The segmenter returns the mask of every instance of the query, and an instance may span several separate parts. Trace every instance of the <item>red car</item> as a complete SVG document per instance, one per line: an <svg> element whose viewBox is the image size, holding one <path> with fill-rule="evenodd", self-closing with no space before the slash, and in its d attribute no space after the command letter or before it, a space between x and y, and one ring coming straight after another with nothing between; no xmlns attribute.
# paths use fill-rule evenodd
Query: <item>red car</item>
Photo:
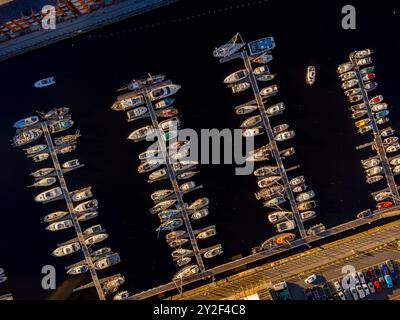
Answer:
<svg viewBox="0 0 400 320"><path fill-rule="evenodd" d="M376 276L374 271L373 268L369 268L368 271L369 274L372 282L374 283L376 280Z"/></svg>
<svg viewBox="0 0 400 320"><path fill-rule="evenodd" d="M384 202L380 202L377 204L377 208L380 209L386 208L392 206L393 204L393 202L389 201L382 201Z"/></svg>
<svg viewBox="0 0 400 320"><path fill-rule="evenodd" d="M374 286L376 289L377 290L381 289L381 285L380 285L379 281L375 280L377 281L374 281Z"/></svg>

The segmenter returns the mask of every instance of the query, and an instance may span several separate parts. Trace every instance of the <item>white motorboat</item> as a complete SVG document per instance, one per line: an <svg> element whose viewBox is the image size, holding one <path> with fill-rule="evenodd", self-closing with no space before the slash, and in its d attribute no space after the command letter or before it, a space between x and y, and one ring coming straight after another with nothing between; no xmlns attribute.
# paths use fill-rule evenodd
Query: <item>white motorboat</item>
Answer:
<svg viewBox="0 0 400 320"><path fill-rule="evenodd" d="M17 147L25 145L34 141L40 138L43 134L42 130L37 128L38 129L33 129L25 131L23 131L14 136L12 140L12 144Z"/></svg>
<svg viewBox="0 0 400 320"><path fill-rule="evenodd" d="M165 163L164 159L159 158L157 159L152 159L143 161L138 167L138 172L140 173L144 173L152 171L158 168L161 164Z"/></svg>
<svg viewBox="0 0 400 320"><path fill-rule="evenodd" d="M280 133L275 136L275 140L278 141L283 141L293 138L295 136L295 132L293 130L291 131L285 131Z"/></svg>
<svg viewBox="0 0 400 320"><path fill-rule="evenodd" d="M189 256L193 253L193 250L183 248L179 248L175 250L171 253L171 256L175 259L182 257Z"/></svg>
<svg viewBox="0 0 400 320"><path fill-rule="evenodd" d="M363 96L361 95L352 95L354 96L349 96L348 99L350 103L353 103L361 101L363 98Z"/></svg>
<svg viewBox="0 0 400 320"><path fill-rule="evenodd" d="M214 49L213 54L214 57L218 58L222 58L227 57L233 54L238 51L245 46L245 43L241 42L237 42L240 37L239 33L237 33L229 42L225 44Z"/></svg>
<svg viewBox="0 0 400 320"><path fill-rule="evenodd" d="M72 275L82 274L87 272L89 269L89 267L85 264L81 264L83 265L76 266L71 268L67 270L67 274Z"/></svg>
<svg viewBox="0 0 400 320"><path fill-rule="evenodd" d="M38 153L43 151L47 149L47 145L45 144L38 144L40 145L36 145L29 148L23 150L25 151L27 155L30 155Z"/></svg>
<svg viewBox="0 0 400 320"><path fill-rule="evenodd" d="M247 138L252 137L254 137L260 135L264 133L263 127L258 127L254 128L246 129L242 130L242 136Z"/></svg>
<svg viewBox="0 0 400 320"><path fill-rule="evenodd" d="M57 198L63 195L63 193L60 187L58 187L42 192L33 199L37 202L43 202L52 200Z"/></svg>
<svg viewBox="0 0 400 320"><path fill-rule="evenodd" d="M382 191L384 192L380 192L374 196L374 200L379 202L380 201L387 200L385 199L393 198L393 196L391 192L389 191Z"/></svg>
<svg viewBox="0 0 400 320"><path fill-rule="evenodd" d="M53 77L50 77L39 80L34 83L34 87L38 88L42 88L50 86L56 84L54 75Z"/></svg>
<svg viewBox="0 0 400 320"><path fill-rule="evenodd" d="M117 111L123 111L132 109L141 105L144 103L144 99L142 95L133 95L128 98L122 99L115 102L111 107L112 110ZM146 110L147 112L147 107Z"/></svg>
<svg viewBox="0 0 400 320"><path fill-rule="evenodd" d="M214 226L212 226L201 232L196 235L196 239L206 239L216 235L216 230Z"/></svg>
<svg viewBox="0 0 400 320"><path fill-rule="evenodd" d="M272 148L269 143L268 145L263 146L256 150L250 152L248 158L247 156L246 161L258 162L259 161L265 161L269 159Z"/></svg>
<svg viewBox="0 0 400 320"><path fill-rule="evenodd" d="M83 233L85 236L99 233L103 231L103 229L101 225L102 224L96 224L98 225L93 225L87 228L83 231Z"/></svg>
<svg viewBox="0 0 400 320"><path fill-rule="evenodd" d="M186 243L189 242L189 239L185 238L180 238L182 239L176 239L169 242L168 243L169 246L174 248L176 247L180 247ZM188 262L190 262L191 261L190 257Z"/></svg>
<svg viewBox="0 0 400 320"><path fill-rule="evenodd" d="M371 110L374 112L378 112L384 110L386 110L388 106L388 104L386 103L379 103L371 106Z"/></svg>
<svg viewBox="0 0 400 320"><path fill-rule="evenodd" d="M258 187L263 188L269 187L277 182L281 179L281 176L277 175L275 176L271 176L263 178L257 182Z"/></svg>
<svg viewBox="0 0 400 320"><path fill-rule="evenodd" d="M237 93L242 92L250 88L250 83L245 81L244 82L236 83L238 84L233 84L231 87L233 93Z"/></svg>
<svg viewBox="0 0 400 320"><path fill-rule="evenodd" d="M187 171L177 175L177 179L179 180L183 180L192 178L195 174L200 173L197 171Z"/></svg>
<svg viewBox="0 0 400 320"><path fill-rule="evenodd" d="M166 235L166 239L168 242L171 241L182 238L186 233L186 231L182 230L176 230L171 232Z"/></svg>
<svg viewBox="0 0 400 320"><path fill-rule="evenodd" d="M370 159L362 160L361 161L361 162L364 168L367 169L377 166L380 164L380 160L376 158L368 158Z"/></svg>
<svg viewBox="0 0 400 320"><path fill-rule="evenodd" d="M70 213L66 211L56 211L54 212L49 214L45 216L42 220L42 221L47 223L51 223L55 221L59 220L63 218Z"/></svg>
<svg viewBox="0 0 400 320"><path fill-rule="evenodd" d="M59 221L52 223L46 227L46 230L53 231L57 231L67 229L73 227L73 223L72 220L68 219L66 220Z"/></svg>
<svg viewBox="0 0 400 320"><path fill-rule="evenodd" d="M255 127L261 123L262 121L262 119L260 115L256 115L249 118L242 122L242 124L240 126L242 129Z"/></svg>
<svg viewBox="0 0 400 320"><path fill-rule="evenodd" d="M141 160L148 160L156 157L161 153L160 149L156 148L158 149L150 149L143 152L139 154L138 158Z"/></svg>
<svg viewBox="0 0 400 320"><path fill-rule="evenodd" d="M52 255L58 257L62 257L71 254L80 250L81 250L81 247L78 241L73 243L62 246L59 247L52 252Z"/></svg>
<svg viewBox="0 0 400 320"><path fill-rule="evenodd" d="M168 231L176 229L182 226L183 224L183 220L180 218L176 218L178 219L174 219L168 220L162 223L161 224L156 230L157 231Z"/></svg>
<svg viewBox="0 0 400 320"><path fill-rule="evenodd" d="M299 176L294 178L289 181L290 186L295 187L304 183L305 183L305 177L303 176Z"/></svg>
<svg viewBox="0 0 400 320"><path fill-rule="evenodd" d="M390 160L390 164L394 166L400 165L400 157L396 157Z"/></svg>
<svg viewBox="0 0 400 320"><path fill-rule="evenodd" d="M350 71L345 73L339 75L339 76L342 81L346 81L356 78L356 72L354 71Z"/></svg>
<svg viewBox="0 0 400 320"><path fill-rule="evenodd" d="M270 73L268 65L264 65L262 66L256 67L253 71L254 75L259 76L265 74L270 74Z"/></svg>
<svg viewBox="0 0 400 320"><path fill-rule="evenodd" d="M298 202L301 202L313 199L315 196L315 195L314 191L310 190L310 191L299 194L296 198L297 203Z"/></svg>
<svg viewBox="0 0 400 320"><path fill-rule="evenodd" d="M342 88L345 90L352 88L358 84L360 82L356 79L352 79L347 81L346 81L342 83Z"/></svg>
<svg viewBox="0 0 400 320"><path fill-rule="evenodd" d="M386 152L389 153L391 153L396 152L400 150L400 144L398 143L394 143L396 144L391 145L386 148Z"/></svg>
<svg viewBox="0 0 400 320"><path fill-rule="evenodd" d="M246 70L248 69L242 69L240 70L235 72L229 75L225 78L223 82L226 84L230 84L241 81L247 78L249 74L250 73Z"/></svg>
<svg viewBox="0 0 400 320"><path fill-rule="evenodd" d="M70 169L78 167L80 164L80 163L79 159L72 159L74 160L70 160L62 164L62 168L66 169Z"/></svg>
<svg viewBox="0 0 400 320"><path fill-rule="evenodd" d="M151 194L151 199L154 201L160 201L164 199L169 197L174 194L174 190L170 189L161 189L156 191Z"/></svg>
<svg viewBox="0 0 400 320"><path fill-rule="evenodd" d="M88 246L93 245L102 241L106 240L108 238L108 234L106 233L101 233L92 236L86 239L85 240L85 244Z"/></svg>
<svg viewBox="0 0 400 320"><path fill-rule="evenodd" d="M255 170L253 173L256 177L261 177L273 175L277 173L278 171L278 167L274 166L264 166Z"/></svg>
<svg viewBox="0 0 400 320"><path fill-rule="evenodd" d="M347 62L343 64L342 64L338 67L337 71L339 74L343 74L343 73L351 71L353 68L353 66L351 62Z"/></svg>
<svg viewBox="0 0 400 320"><path fill-rule="evenodd" d="M282 101L281 103L279 103L267 108L266 111L266 113L270 116L275 115L281 113L284 109L285 111L285 105Z"/></svg>
<svg viewBox="0 0 400 320"><path fill-rule="evenodd" d="M375 183L383 179L385 177L382 175L376 175L374 176L368 177L366 180L367 183L370 184Z"/></svg>
<svg viewBox="0 0 400 320"><path fill-rule="evenodd" d="M175 199L171 199L169 200L165 200L160 202L155 205L152 209L154 213L158 213L167 209L176 203L178 201Z"/></svg>
<svg viewBox="0 0 400 320"><path fill-rule="evenodd" d="M271 199L263 203L263 206L266 207L273 207L271 208L278 206L286 201L284 197L278 197Z"/></svg>
<svg viewBox="0 0 400 320"><path fill-rule="evenodd" d="M172 84L168 84L152 90L151 92L150 90L149 96L152 102L153 101L163 99L176 93L181 87L180 85Z"/></svg>
<svg viewBox="0 0 400 320"><path fill-rule="evenodd" d="M181 258L177 260L176 261L177 266L181 267L186 265L192 261L193 260L189 257L185 257ZM182 240L181 238L180 240Z"/></svg>
<svg viewBox="0 0 400 320"><path fill-rule="evenodd" d="M317 205L316 201L312 200L311 201L307 201L299 203L298 206L298 210L303 211L305 211L315 208Z"/></svg>
<svg viewBox="0 0 400 320"><path fill-rule="evenodd" d="M94 264L96 270L102 270L112 266L119 263L121 261L120 257L118 253L111 253L113 254L108 254L104 257L96 261Z"/></svg>
<svg viewBox="0 0 400 320"><path fill-rule="evenodd" d="M383 172L383 167L381 166L377 166L370 168L365 171L367 176L368 177L373 176L379 174Z"/></svg>
<svg viewBox="0 0 400 320"><path fill-rule="evenodd" d="M134 91L140 89L145 86L156 84L161 82L164 81L164 80L166 76L161 74L155 75L153 75L149 74L143 78L139 79L134 79L132 80L127 84L117 90L118 91Z"/></svg>
<svg viewBox="0 0 400 320"><path fill-rule="evenodd" d="M304 212L300 212L300 218L302 221L306 221L316 217L316 212L314 211L302 211Z"/></svg>
<svg viewBox="0 0 400 320"><path fill-rule="evenodd" d="M366 110L367 106L365 103L362 103L354 105L349 108L352 112L358 112L356 111Z"/></svg>
<svg viewBox="0 0 400 320"><path fill-rule="evenodd" d="M92 190L91 192L91 187L87 187L77 191L73 192L72 197L71 197L74 202L77 202L85 200L92 197L93 195Z"/></svg>
<svg viewBox="0 0 400 320"><path fill-rule="evenodd" d="M97 212L99 211L90 211L92 212L79 213L77 218L79 222L83 222L97 217L99 213Z"/></svg>
<svg viewBox="0 0 400 320"><path fill-rule="evenodd" d="M138 119L144 116L147 112L147 107L143 106L140 106L136 108L128 111L126 112L128 120L132 121L133 120Z"/></svg>
<svg viewBox="0 0 400 320"><path fill-rule="evenodd" d="M54 108L48 112L46 113L40 113L41 117L44 119L49 120L55 118L59 118L64 116L68 114L69 110L69 108L65 107L60 107L58 108Z"/></svg>
<svg viewBox="0 0 400 320"><path fill-rule="evenodd" d="M207 259L212 258L216 256L221 255L223 253L223 249L221 245L219 245L207 251L203 254L203 257Z"/></svg>
<svg viewBox="0 0 400 320"><path fill-rule="evenodd" d="M74 123L74 121L70 119L64 119L56 121L55 121L49 124L48 127L50 132L53 133L58 133L66 130L72 127Z"/></svg>
<svg viewBox="0 0 400 320"><path fill-rule="evenodd" d="M267 53L264 53L260 55L252 60L252 62L259 64L266 64L272 61L273 60L273 56L272 55Z"/></svg>
<svg viewBox="0 0 400 320"><path fill-rule="evenodd" d="M383 139L383 144L388 145L394 144L394 143L398 142L399 138L395 136L391 136L393 137L390 137Z"/></svg>
<svg viewBox="0 0 400 320"><path fill-rule="evenodd" d="M201 198L200 198L191 203L188 207L189 210L195 211L199 211L201 209L206 208L209 204L209 199L205 197Z"/></svg>
<svg viewBox="0 0 400 320"><path fill-rule="evenodd" d="M260 92L260 95L264 97L271 97L277 94L278 92L278 87L277 85L273 85L262 89Z"/></svg>
<svg viewBox="0 0 400 320"><path fill-rule="evenodd" d="M281 222L281 221L289 219L293 217L293 213L289 211L276 211L269 214L268 215L268 221L274 224Z"/></svg>
<svg viewBox="0 0 400 320"><path fill-rule="evenodd" d="M18 121L13 124L14 128L20 129L28 127L34 125L39 122L39 117L37 116L30 116L32 117L25 118Z"/></svg>
<svg viewBox="0 0 400 320"><path fill-rule="evenodd" d="M152 137L155 135L155 130L152 125L148 125L146 126L133 131L128 137L129 140L132 140L137 141Z"/></svg>
<svg viewBox="0 0 400 320"><path fill-rule="evenodd" d="M352 118L354 119L358 119L362 117L367 114L367 110L360 110L358 111L357 111L352 114Z"/></svg>
<svg viewBox="0 0 400 320"><path fill-rule="evenodd" d="M176 273L173 278L175 280L180 280L184 278L188 277L197 273L200 271L198 265L190 265L185 267Z"/></svg>
<svg viewBox="0 0 400 320"><path fill-rule="evenodd" d="M124 300L129 297L129 292L125 290L126 291L122 291L116 294L113 298L113 300Z"/></svg>
<svg viewBox="0 0 400 320"><path fill-rule="evenodd" d="M366 49L358 51L354 54L355 58L360 59L365 58L371 55L374 52L370 49Z"/></svg>
<svg viewBox="0 0 400 320"><path fill-rule="evenodd" d="M181 121L180 121L179 117L172 117L172 118L165 120L159 123L159 128L163 130L163 131L167 131L173 129L177 129L181 125Z"/></svg>
<svg viewBox="0 0 400 320"><path fill-rule="evenodd" d="M270 81L274 79L275 79L276 75L274 74L263 74L258 76L255 78L259 81L263 82Z"/></svg>
<svg viewBox="0 0 400 320"><path fill-rule="evenodd" d="M93 211L98 209L98 201L95 199L87 201L86 201L78 205L74 208L74 211L78 213L82 213L90 211Z"/></svg>
<svg viewBox="0 0 400 320"><path fill-rule="evenodd" d="M278 125L274 127L273 128L273 134L275 135L282 132L286 131L289 127L289 125L287 124L280 124L282 125Z"/></svg>
<svg viewBox="0 0 400 320"><path fill-rule="evenodd" d="M388 117L385 117L377 119L376 123L380 125L389 122L389 118Z"/></svg>
<svg viewBox="0 0 400 320"><path fill-rule="evenodd" d="M36 155L31 159L35 162L41 162L47 160L50 156L50 154L48 153L41 153Z"/></svg>
<svg viewBox="0 0 400 320"><path fill-rule="evenodd" d="M362 94L361 88L353 88L348 90L347 90L344 92L346 96L350 97L351 96L358 95Z"/></svg>
<svg viewBox="0 0 400 320"><path fill-rule="evenodd" d="M203 218L209 215L209 210L207 209L203 209L196 211L191 215L191 219L194 220L198 220Z"/></svg>
<svg viewBox="0 0 400 320"><path fill-rule="evenodd" d="M376 96L371 99L370 100L370 105L375 105L380 103L383 102L384 99L382 95L377 95L379 96Z"/></svg>
<svg viewBox="0 0 400 320"><path fill-rule="evenodd" d="M53 185L58 180L54 177L47 177L49 178L44 178L39 180L33 184L28 187L45 187Z"/></svg>
<svg viewBox="0 0 400 320"><path fill-rule="evenodd" d="M258 109L258 106L256 105L245 105L241 106L235 107L235 110L236 114L240 115L244 115L249 114L253 112Z"/></svg>
<svg viewBox="0 0 400 320"><path fill-rule="evenodd" d="M357 65L359 66L363 66L369 64L373 63L372 62L372 58L370 57L364 57L366 58L358 59L357 61Z"/></svg>
<svg viewBox="0 0 400 320"><path fill-rule="evenodd" d="M286 232L292 230L294 230L296 228L296 224L294 220L288 220L281 222L277 224L276 225L277 231L281 233L282 232Z"/></svg>
<svg viewBox="0 0 400 320"><path fill-rule="evenodd" d="M307 67L306 78L306 83L311 86L312 85L314 84L316 75L316 68L313 66L309 66Z"/></svg>

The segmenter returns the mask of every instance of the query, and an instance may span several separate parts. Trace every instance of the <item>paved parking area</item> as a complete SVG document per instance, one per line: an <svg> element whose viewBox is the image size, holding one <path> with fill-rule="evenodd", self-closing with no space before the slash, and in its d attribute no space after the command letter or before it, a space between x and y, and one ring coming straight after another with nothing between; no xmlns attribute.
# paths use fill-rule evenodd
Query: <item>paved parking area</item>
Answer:
<svg viewBox="0 0 400 320"><path fill-rule="evenodd" d="M317 286L322 286L323 283L328 282L332 283L339 280L347 274L346 271L341 272L345 265L352 266L358 271L371 267L390 259L400 261L400 251L386 246L382 246L370 251L363 252L357 256L339 261L323 267L321 268L311 269L306 273L302 273L292 278L286 279L293 300L305 300L304 291L305 288L311 288ZM369 295L364 299L373 300L379 300L396 299L400 299L400 291L399 280L392 290L386 288L374 294ZM318 277L315 285L306 285L304 281L310 274L316 274Z"/></svg>

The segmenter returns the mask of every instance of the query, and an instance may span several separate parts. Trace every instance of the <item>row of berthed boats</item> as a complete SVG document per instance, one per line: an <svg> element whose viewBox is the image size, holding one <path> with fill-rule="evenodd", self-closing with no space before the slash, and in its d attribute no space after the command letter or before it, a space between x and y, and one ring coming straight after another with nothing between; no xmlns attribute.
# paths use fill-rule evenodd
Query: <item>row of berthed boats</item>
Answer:
<svg viewBox="0 0 400 320"><path fill-rule="evenodd" d="M255 169L254 174L257 178L257 186L261 189L255 193L256 199L261 200L265 208L276 209L267 216L269 222L275 225L279 234L265 241L258 250L264 250L291 242L295 239L296 219L293 212L296 208L299 213L299 219L303 222L316 217L316 212L312 210L318 205L314 199L315 195L314 190L307 190L304 176L300 176L289 179L289 184L285 185L282 175L286 175L286 168L281 168L277 165L265 165ZM265 133L267 129L260 112L245 119L240 125L243 137L253 137ZM241 69L228 75L223 81L234 93L246 90L251 86L249 79L251 75L249 70ZM262 63L262 66L256 66L253 72L256 80L263 82L275 79L276 75L271 73L267 64L273 59L269 52L265 52L256 59L251 60L251 62ZM274 143L269 143L249 153L245 160L255 162L264 162L273 158ZM272 132L275 142L282 142L293 138L295 133L286 122L269 128ZM235 107L235 114L240 115L248 115L260 110L256 100ZM275 115L282 114L285 109L285 104L281 102L268 107L264 108L266 116L270 118ZM278 85L270 85L260 90L261 97L264 102L278 93ZM290 211L280 208L287 201L288 193L294 196L297 206ZM289 157L295 153L294 147L279 152L280 156ZM260 61L261 56L266 60Z"/></svg>
<svg viewBox="0 0 400 320"><path fill-rule="evenodd" d="M119 96L111 108L116 111L126 111L128 122L151 118L152 123L134 130L128 135L128 139L137 142L145 140L153 140L156 136L159 142L157 146L150 147L138 155L140 163L137 170L141 174L148 174L148 183L171 179L176 180L179 190L174 189L172 183L151 193L151 198L155 204L149 211L158 217L160 224L156 229L158 233L163 232L167 233L165 238L168 245L172 250L171 255L177 266L181 268L172 278L179 279L198 273L200 269L196 262L191 263L195 253L191 243L190 234L187 229L187 225L209 216L209 199L205 197L196 199L192 203L181 205L182 196L203 187L196 184L192 179L198 172L196 168L197 162L190 159L190 140L178 140L179 132L182 122L178 115L179 111L174 107L175 99L172 97L181 87L166 80L164 75L150 75L139 80L133 80L118 91L129 91ZM216 234L216 229L214 225L193 231L195 241L210 238ZM222 245L215 245L209 248L199 249L202 256L207 260L223 253ZM165 160L168 159L168 168Z"/></svg>
<svg viewBox="0 0 400 320"><path fill-rule="evenodd" d="M400 173L400 157L392 154L400 150L399 138L394 136L395 130L389 127L380 130L379 126L387 123L389 120L388 116L389 112L387 103L385 103L382 95L377 95L372 98L368 97L369 92L376 89L378 85L375 81L376 75L374 72L375 67L371 65L372 61L371 55L372 50L366 49L354 53L355 66L352 61L345 63L339 66L337 71L342 82L342 87L351 104L357 102L349 108L352 113L352 117L355 121L355 125L358 129L358 132L362 134L373 130L374 123L377 125L382 146L389 160L389 165L393 174L396 175ZM377 155L361 160L362 165L366 176L366 182L370 184L375 183L384 179L384 165L380 156L377 145L378 142L374 134L374 139L372 143L373 150L377 150ZM377 209L385 208L393 205L391 192L387 189L372 194L375 201L377 201ZM364 217L366 214L360 212L359 216ZM365 211L367 214L371 211Z"/></svg>
<svg viewBox="0 0 400 320"><path fill-rule="evenodd" d="M63 190L59 184L57 175L74 170L83 166L78 158L63 162L60 166L61 172L57 172L54 165L38 169L30 174L36 180L28 187L35 188L51 188L41 192L34 197L35 202L45 203L68 198L73 204L76 221L69 211L56 211L46 215L40 220L46 224L45 230L56 232L68 229L76 228L76 224L81 224L98 216L98 201L93 198L92 186L90 186L64 194ZM94 246L101 243L109 237L99 223L85 228L83 232L83 244L77 237L58 245L51 254L56 257L63 257L82 250L83 245L89 249L91 259L96 270L106 269L120 262L120 256L107 247L94 250ZM68 108L56 108L48 112L19 120L13 125L17 130L17 134L13 140L15 146L27 145L39 139L43 133L41 124L45 121L51 134L59 133L71 128L74 123L71 119ZM52 159L58 155L70 152L76 149L76 141L81 136L79 130L72 134L54 137L51 143L54 149L53 156L46 138L46 143L40 143L24 149L26 156L36 162L40 162ZM67 274L72 275L82 274L89 271L89 267L85 259L66 268ZM106 292L114 292L124 281L124 277L118 276L109 279L102 284Z"/></svg>

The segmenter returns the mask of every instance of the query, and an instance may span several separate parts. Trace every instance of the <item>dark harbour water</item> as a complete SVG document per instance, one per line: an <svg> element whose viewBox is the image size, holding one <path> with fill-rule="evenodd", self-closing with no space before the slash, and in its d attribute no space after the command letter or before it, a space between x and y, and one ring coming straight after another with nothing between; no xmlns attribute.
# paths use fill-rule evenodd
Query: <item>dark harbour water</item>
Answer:
<svg viewBox="0 0 400 320"><path fill-rule="evenodd" d="M47 110L55 106L68 106L82 134L77 152L60 158L67 160L78 157L86 166L65 176L71 190L91 185L100 205L100 216L94 223L101 223L110 235L106 243L121 254L122 262L111 270L124 273L128 282L123 287L132 292L138 292L169 281L176 270L162 235L157 239L157 219L149 214L151 192L157 187L167 187L167 183L148 185L145 177L137 174L137 154L146 148L146 143L133 144L125 139L134 128L146 122L126 124L124 115L109 109L116 96L116 89L134 77L149 73L164 73L182 87L176 98L185 126L199 130L203 128L237 128L242 120L234 114L233 107L251 98L250 92L234 96L221 82L227 74L241 67L239 61L221 65L212 55L213 48L229 39L238 30L247 41L270 35L274 36L277 44L270 70L278 75L276 81L281 91L270 103L284 102L288 105L284 114L271 120L273 124L288 123L296 132L296 137L282 147L294 145L297 151L295 157L286 161L287 167L300 164L302 168L290 176L304 174L311 189L315 190L318 203L318 217L307 224L307 227L321 221L329 227L352 219L356 213L374 205L369 192L383 188L384 182L372 187L364 183L360 160L372 154L369 150L356 151L354 146L369 141L370 136L357 134L336 74L336 67L347 59L348 53L355 49L371 48L375 50L374 58L379 89L390 105L392 128L400 128L398 80L400 41L393 33L399 28L398 8L386 1L377 5L357 4L357 31L345 31L340 26L342 4L313 1L295 5L288 1L271 1L243 8L202 15L206 11L233 5L237 1L182 2L25 55L0 64L1 106L0 110L1 182L0 265L6 269L9 279L5 288L14 293L16 299L43 299L53 296L40 286L42 265L56 265L58 290L52 295L57 298L93 298L93 291L70 295L70 290L86 277L65 280L64 267L82 258L79 254L57 259L50 256L57 243L73 237L72 230L49 234L39 220L45 214L64 208L61 201L48 205L36 204L32 198L41 191L26 188L32 181L29 173L40 167L24 157L23 151L11 148L9 142L13 135L12 123L39 110ZM239 254L248 254L252 248L276 232L266 219L267 211L255 200L256 182L254 176L235 176L233 165L202 165L200 174L194 179L205 188L186 198L189 202L199 196L207 196L211 199L210 216L195 224L196 229L215 223L219 234L201 246L223 243L224 255L206 263L210 268ZM33 81L55 74L57 85L41 90L32 88ZM317 66L317 81L311 89L304 83L305 69L310 64ZM183 20L132 32L127 30L179 18ZM197 18L187 20L186 16L199 15ZM261 136L257 141L261 144L266 137Z"/></svg>

